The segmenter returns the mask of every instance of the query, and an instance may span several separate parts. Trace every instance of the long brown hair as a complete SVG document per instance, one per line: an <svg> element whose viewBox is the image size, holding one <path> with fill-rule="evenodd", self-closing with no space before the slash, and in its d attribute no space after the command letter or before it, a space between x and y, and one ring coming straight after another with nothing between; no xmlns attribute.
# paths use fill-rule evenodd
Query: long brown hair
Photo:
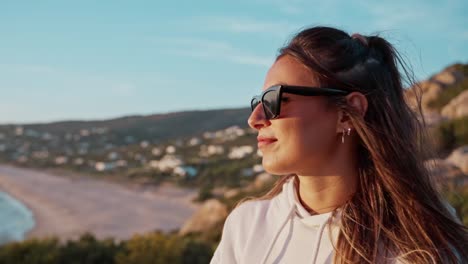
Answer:
<svg viewBox="0 0 468 264"><path fill-rule="evenodd" d="M348 202L341 206L341 225L336 247L335 263L381 263L385 255L391 260L395 258L410 263L468 263L468 235L467 228L457 222L436 190L423 161L428 157L426 145L421 141L426 138L420 112L412 110L404 99L404 86L413 83L411 72L392 45L384 39L376 35L364 37L360 35L353 37L340 30L327 27L313 27L301 31L281 50L278 58L286 55L293 56L312 71L322 87L335 87L361 92L368 98L368 108L364 118L347 105L343 97L331 97L330 101L349 116L359 137L358 153L359 179L358 190ZM269 199L281 192L282 185L293 175L281 176L269 193L258 199ZM403 72L402 76L399 71L398 64Z"/></svg>

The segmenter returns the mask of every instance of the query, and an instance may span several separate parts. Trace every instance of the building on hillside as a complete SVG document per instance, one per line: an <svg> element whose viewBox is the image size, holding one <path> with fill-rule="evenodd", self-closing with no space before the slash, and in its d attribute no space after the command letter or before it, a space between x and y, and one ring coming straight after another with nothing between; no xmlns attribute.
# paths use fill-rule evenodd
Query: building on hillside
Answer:
<svg viewBox="0 0 468 264"><path fill-rule="evenodd" d="M107 171L111 170L115 168L115 163L113 162L96 162L95 165L95 169L100 172Z"/></svg>
<svg viewBox="0 0 468 264"><path fill-rule="evenodd" d="M252 146L248 145L243 145L245 146L233 147L228 155L228 158L231 159L241 159L252 153L253 153L254 148Z"/></svg>
<svg viewBox="0 0 468 264"><path fill-rule="evenodd" d="M160 156L162 154L162 150L161 149L157 147L153 147L151 151L152 155L156 156Z"/></svg>
<svg viewBox="0 0 468 264"><path fill-rule="evenodd" d="M59 156L54 159L54 163L57 165L63 165L67 163L68 161L68 157L64 156Z"/></svg>
<svg viewBox="0 0 468 264"><path fill-rule="evenodd" d="M166 171L170 171L183 164L183 162L180 158L173 155L165 155L162 159L158 160L152 160L149 162L149 166L158 170L166 172Z"/></svg>
<svg viewBox="0 0 468 264"><path fill-rule="evenodd" d="M196 176L198 172L197 169L191 166L178 166L174 168L173 173L178 176L186 178L192 178Z"/></svg>
<svg viewBox="0 0 468 264"><path fill-rule="evenodd" d="M170 145L166 147L165 152L168 154L174 154L176 151L176 147L172 145Z"/></svg>
<svg viewBox="0 0 468 264"><path fill-rule="evenodd" d="M194 137L190 139L188 143L189 146L196 146L200 144L201 144L201 139L197 138L198 137Z"/></svg>
<svg viewBox="0 0 468 264"><path fill-rule="evenodd" d="M209 157L215 155L223 154L224 152L224 147L220 145L202 145L200 148L199 155L202 157Z"/></svg>

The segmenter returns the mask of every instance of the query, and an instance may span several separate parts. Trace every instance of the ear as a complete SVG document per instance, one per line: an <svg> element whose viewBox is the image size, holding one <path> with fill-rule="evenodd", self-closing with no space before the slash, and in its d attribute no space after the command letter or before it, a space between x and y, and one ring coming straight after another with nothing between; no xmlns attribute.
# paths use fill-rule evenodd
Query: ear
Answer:
<svg viewBox="0 0 468 264"><path fill-rule="evenodd" d="M367 111L368 106L368 102L366 96L363 94L359 92L352 92L346 96L346 100L347 104L350 108L352 108L362 117L364 117ZM349 128L354 129L353 125L350 120L349 116L345 114L341 109L338 114L337 133L341 133Z"/></svg>

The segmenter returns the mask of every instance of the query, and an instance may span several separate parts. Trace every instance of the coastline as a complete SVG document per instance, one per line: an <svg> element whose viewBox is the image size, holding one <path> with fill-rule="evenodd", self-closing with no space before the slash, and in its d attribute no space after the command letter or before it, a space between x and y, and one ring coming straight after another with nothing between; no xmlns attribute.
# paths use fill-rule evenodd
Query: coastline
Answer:
<svg viewBox="0 0 468 264"><path fill-rule="evenodd" d="M186 189L166 184L156 187L127 186L120 184L84 177L61 177L49 173L14 167L6 165L0 165L0 190L10 195L25 205L33 214L35 225L25 236L25 238L39 238L55 236L61 240L76 239L84 233L89 232L99 239L112 237L118 240L128 239L135 235L157 230L168 231L180 228L199 206L191 202L196 195L196 190Z"/></svg>
<svg viewBox="0 0 468 264"><path fill-rule="evenodd" d="M18 241L23 239L26 232L32 229L35 223L32 211L28 208L24 204L7 193L1 190L0 191L0 216L2 220L0 228L0 245L10 242L14 241Z"/></svg>

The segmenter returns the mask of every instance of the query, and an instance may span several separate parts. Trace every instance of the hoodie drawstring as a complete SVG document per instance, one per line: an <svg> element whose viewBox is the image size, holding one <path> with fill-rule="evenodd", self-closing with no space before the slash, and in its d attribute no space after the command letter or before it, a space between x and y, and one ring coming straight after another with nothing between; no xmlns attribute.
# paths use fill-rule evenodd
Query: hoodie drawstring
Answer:
<svg viewBox="0 0 468 264"><path fill-rule="evenodd" d="M288 222L291 218L292 219L293 214L296 212L296 207L295 205L291 207L291 208L285 219L276 233L274 238L270 244L266 253L262 259L261 264L265 264L267 259L269 256L272 250L274 245L280 234L282 230Z"/></svg>
<svg viewBox="0 0 468 264"><path fill-rule="evenodd" d="M322 239L323 232L326 226L328 221L326 221L320 225L318 236L316 242L315 240L314 251L313 262L311 263L315 264L317 260L319 250L321 241Z"/></svg>
<svg viewBox="0 0 468 264"><path fill-rule="evenodd" d="M274 238L270 244L266 253L262 259L261 264L265 264L269 256L270 255L274 245L279 237L280 234L290 219L291 221L293 216L296 211L296 207L295 205L291 207L291 208L285 219L283 221L280 227L276 233L274 237ZM313 249L314 249L314 254L312 259L312 263L315 264L317 261L318 255L323 233L328 223L328 219L320 225L319 229Z"/></svg>

